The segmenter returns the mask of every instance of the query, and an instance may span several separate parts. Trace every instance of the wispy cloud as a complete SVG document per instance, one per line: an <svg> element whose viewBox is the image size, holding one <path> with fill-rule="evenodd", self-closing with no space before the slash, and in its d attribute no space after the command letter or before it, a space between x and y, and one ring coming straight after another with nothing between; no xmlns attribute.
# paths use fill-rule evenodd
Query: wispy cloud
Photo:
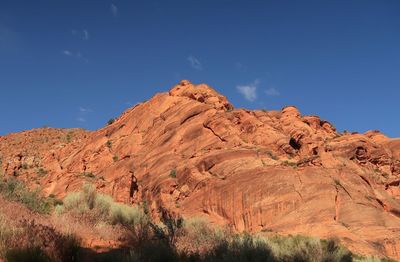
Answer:
<svg viewBox="0 0 400 262"><path fill-rule="evenodd" d="M87 117L88 119L89 114L93 112L93 110L87 107L80 106L78 109L78 115L76 119L78 122L85 123L87 122Z"/></svg>
<svg viewBox="0 0 400 262"><path fill-rule="evenodd" d="M241 85L237 86L237 88L238 92L242 94L246 100L250 101L251 102L255 101L257 98L257 89L259 82L259 80L255 80L254 82L247 85Z"/></svg>
<svg viewBox="0 0 400 262"><path fill-rule="evenodd" d="M270 88L266 90L265 89L265 94L269 96L279 96L280 94L280 92L274 88Z"/></svg>
<svg viewBox="0 0 400 262"><path fill-rule="evenodd" d="M111 3L110 9L113 16L116 17L118 14L118 7L116 5L112 4Z"/></svg>
<svg viewBox="0 0 400 262"><path fill-rule="evenodd" d="M83 40L89 40L90 36L88 30L84 29L83 32Z"/></svg>
<svg viewBox="0 0 400 262"><path fill-rule="evenodd" d="M79 111L82 113L88 113L93 111L89 108L81 107L79 107Z"/></svg>
<svg viewBox="0 0 400 262"><path fill-rule="evenodd" d="M87 120L83 117L78 117L77 120L78 121L82 123L85 123L86 121Z"/></svg>
<svg viewBox="0 0 400 262"><path fill-rule="evenodd" d="M80 51L76 52L76 53L69 50L64 50L63 49L62 54L70 57L75 57L75 58L83 61L87 63L90 61L82 55Z"/></svg>
<svg viewBox="0 0 400 262"><path fill-rule="evenodd" d="M196 69L197 70L202 70L202 65L198 59L192 55L190 55L187 59L189 62L192 68Z"/></svg>
<svg viewBox="0 0 400 262"><path fill-rule="evenodd" d="M62 53L67 56L72 56L73 55L71 51L67 50L63 50Z"/></svg>

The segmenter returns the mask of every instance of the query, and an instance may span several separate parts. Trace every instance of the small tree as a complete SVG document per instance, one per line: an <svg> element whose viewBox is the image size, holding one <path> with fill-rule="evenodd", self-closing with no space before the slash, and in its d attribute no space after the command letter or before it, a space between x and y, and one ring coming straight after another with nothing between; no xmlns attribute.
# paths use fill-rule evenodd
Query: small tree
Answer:
<svg viewBox="0 0 400 262"><path fill-rule="evenodd" d="M112 118L108 120L107 125L110 125L114 123L115 122L115 118Z"/></svg>

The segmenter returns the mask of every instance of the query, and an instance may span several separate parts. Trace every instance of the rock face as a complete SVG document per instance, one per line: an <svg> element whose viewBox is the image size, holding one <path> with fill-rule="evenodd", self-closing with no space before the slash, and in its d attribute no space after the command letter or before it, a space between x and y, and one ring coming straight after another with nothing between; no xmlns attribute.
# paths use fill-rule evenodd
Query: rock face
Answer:
<svg viewBox="0 0 400 262"><path fill-rule="evenodd" d="M300 234L316 236L323 238L338 237L353 251L364 254L384 255L400 259L400 139L391 139L376 131L370 131L365 134L347 133L338 133L332 124L315 116L302 116L296 107L290 106L278 111L274 111L234 109L227 99L205 84L194 85L184 80L168 92L155 95L152 99L127 110L112 124L93 132L79 130L39 129L0 137L1 166L2 173L22 179L32 187L40 186L47 195L52 194L62 198L70 191L78 190L85 181L90 181L101 191L112 195L116 200L127 203L139 203L145 201L155 218L160 207L185 217L196 216L206 216L212 223L232 225L237 231L266 232L277 232L283 234Z"/></svg>

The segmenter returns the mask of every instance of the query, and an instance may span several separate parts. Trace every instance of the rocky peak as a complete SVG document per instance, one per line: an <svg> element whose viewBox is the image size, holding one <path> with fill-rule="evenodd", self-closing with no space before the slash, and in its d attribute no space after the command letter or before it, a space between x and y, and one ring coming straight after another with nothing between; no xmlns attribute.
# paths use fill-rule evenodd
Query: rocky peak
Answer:
<svg viewBox="0 0 400 262"><path fill-rule="evenodd" d="M198 101L198 102L207 104L212 106L218 110L222 110L227 111L234 109L233 108L232 104L228 101L226 97L221 95L215 90L211 87L205 84L194 85L190 81L186 80L182 80L179 84L173 87L169 92L170 95L173 96L187 97L194 100Z"/></svg>
<svg viewBox="0 0 400 262"><path fill-rule="evenodd" d="M287 106L282 109L282 117L293 118L299 118L302 116L297 108L298 107L292 106Z"/></svg>

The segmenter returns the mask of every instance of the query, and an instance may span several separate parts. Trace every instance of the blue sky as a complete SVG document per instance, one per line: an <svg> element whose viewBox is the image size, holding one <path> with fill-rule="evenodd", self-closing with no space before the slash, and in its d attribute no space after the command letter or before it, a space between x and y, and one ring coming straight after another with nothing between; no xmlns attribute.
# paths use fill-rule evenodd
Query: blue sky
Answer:
<svg viewBox="0 0 400 262"><path fill-rule="evenodd" d="M400 137L399 105L400 87L400 0L378 0L294 1L278 0L249 1L217 0L187 1L81 0L1 0L0 5L0 135L43 126L58 127L79 127L97 129L135 103L148 99L157 92L163 92L184 78L196 83L208 83L226 96L237 108L264 109L280 109L287 105L296 105L303 114L318 115L331 122L340 130L364 132L371 129L378 129L392 137Z"/></svg>

